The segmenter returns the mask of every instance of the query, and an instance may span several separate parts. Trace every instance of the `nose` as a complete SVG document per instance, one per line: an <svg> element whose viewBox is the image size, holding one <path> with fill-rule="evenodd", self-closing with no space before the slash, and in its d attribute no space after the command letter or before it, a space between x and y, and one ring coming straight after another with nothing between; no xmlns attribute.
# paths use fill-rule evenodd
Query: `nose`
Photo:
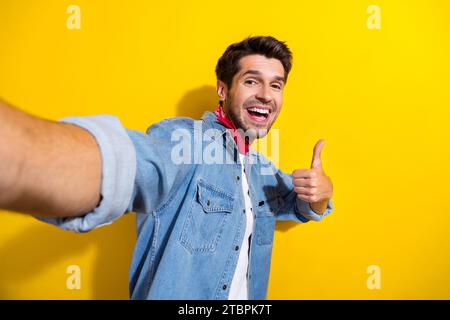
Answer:
<svg viewBox="0 0 450 320"><path fill-rule="evenodd" d="M272 102L272 96L270 90L271 89L266 86L261 86L257 93L256 94L256 98L263 103L267 104L268 103Z"/></svg>

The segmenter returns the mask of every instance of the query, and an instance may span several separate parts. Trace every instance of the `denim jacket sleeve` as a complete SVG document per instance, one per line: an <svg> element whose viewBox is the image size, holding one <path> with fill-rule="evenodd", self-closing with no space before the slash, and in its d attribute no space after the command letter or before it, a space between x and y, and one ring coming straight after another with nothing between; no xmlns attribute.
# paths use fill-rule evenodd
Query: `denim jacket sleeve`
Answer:
<svg viewBox="0 0 450 320"><path fill-rule="evenodd" d="M283 199L281 207L277 216L277 220L290 220L298 222L307 222L311 220L316 221L321 221L323 217L329 214L333 209L333 205L331 198L329 201L326 209L323 214L319 215L311 209L309 203L306 202L298 198L296 193L294 190L294 186L292 180L292 174L287 174L283 172L279 169L275 169L277 179L283 187L280 193L281 193Z"/></svg>
<svg viewBox="0 0 450 320"><path fill-rule="evenodd" d="M60 218L48 218L38 217L39 220L55 225L62 229L77 232L86 232L98 227L109 224L123 215L126 210L131 198L133 190L133 182L135 178L136 168L136 156L135 149L131 140L118 118L108 115L96 115L98 116L76 117L70 117L64 118L58 121L73 124L85 129L93 135L99 147L102 161L101 188L101 199L99 204L92 211L76 217Z"/></svg>
<svg viewBox="0 0 450 320"><path fill-rule="evenodd" d="M125 213L133 211L141 213L148 213L159 207L170 195L174 185L180 182L187 165L175 165L171 160L171 130L173 123L180 120L166 119L149 127L146 134L141 132L125 129L116 117L108 115L100 115L87 117L68 117L59 121L75 124L89 131L95 138L101 151L102 165L101 202L92 211L76 217L64 218L37 218L43 221L55 225L62 229L78 232L86 232L98 227L110 224ZM187 121L181 120L185 126Z"/></svg>
<svg viewBox="0 0 450 320"><path fill-rule="evenodd" d="M149 214L158 212L182 187L184 181L188 174L194 167L191 162L183 163L178 163L172 159L173 144L172 135L178 128L187 132L193 131L193 119L179 117L161 120L148 128L145 134L140 132L128 130L129 135L134 144L136 152L137 166L133 192L127 211L131 211Z"/></svg>

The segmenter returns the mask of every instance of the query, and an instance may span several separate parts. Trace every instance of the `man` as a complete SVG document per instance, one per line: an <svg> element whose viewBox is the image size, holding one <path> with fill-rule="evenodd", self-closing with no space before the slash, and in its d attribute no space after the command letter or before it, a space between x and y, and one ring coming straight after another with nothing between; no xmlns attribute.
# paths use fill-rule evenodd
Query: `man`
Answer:
<svg viewBox="0 0 450 320"><path fill-rule="evenodd" d="M262 299L266 297L274 230L276 220L319 221L332 210L332 182L322 169L320 154L324 142L320 140L315 146L311 168L295 170L292 175L283 173L264 157L250 148L251 142L267 134L281 110L283 91L291 67L292 55L286 44L271 37L253 37L229 46L218 62L216 69L219 104L214 113L206 112L200 121L182 117L165 119L149 127L146 134L123 128L118 119L111 116L72 117L53 122L35 118L0 103L1 136L5 141L0 147L2 162L0 169L0 208L31 213L40 219L68 230L84 232L112 222L127 212L136 212L138 236L130 270L130 296L135 299Z"/></svg>

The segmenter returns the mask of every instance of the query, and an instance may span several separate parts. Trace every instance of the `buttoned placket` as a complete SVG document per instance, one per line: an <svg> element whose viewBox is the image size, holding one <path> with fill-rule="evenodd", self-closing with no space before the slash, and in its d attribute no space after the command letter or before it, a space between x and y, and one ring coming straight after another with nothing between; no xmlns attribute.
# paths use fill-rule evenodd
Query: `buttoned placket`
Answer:
<svg viewBox="0 0 450 320"><path fill-rule="evenodd" d="M221 286L222 292L229 291L233 280L234 274L239 258L240 250L243 239L245 235L246 225L247 221L245 215L245 196L244 191L242 187L241 174L242 174L241 161L239 160L239 156L238 151L230 132L226 129L225 134L226 151L232 155L234 162L237 165L236 168L239 173L236 172L235 181L242 196L241 198L243 207L242 211L243 215L243 221L240 228L241 231L239 235L239 243L234 245L234 251L235 267L232 274L225 274L223 278L227 282L222 282ZM247 278L247 289L248 287L248 276ZM228 293L226 297L230 294Z"/></svg>
<svg viewBox="0 0 450 320"><path fill-rule="evenodd" d="M253 246L253 241L252 241L255 230L256 222L256 216L253 210L253 203L251 194L250 190L251 186L251 181L250 179L252 166L255 160L254 158L254 154L250 153L244 157L244 168L247 179L248 185L248 193L250 201L251 209L253 217L253 229L251 234L249 238L248 264L247 277L247 297L249 300L252 299L251 292L251 277L252 279L251 270L252 270L251 266L251 262ZM247 161L250 160L251 155L251 162Z"/></svg>
<svg viewBox="0 0 450 320"><path fill-rule="evenodd" d="M252 277L251 272L251 256L253 248L252 240L255 229L256 221L256 217L253 210L253 203L250 190L250 175L255 155L251 150L243 158L243 169L245 176L246 174L248 188L247 193L249 196L250 202L250 206L254 221L253 225L252 232L249 238L248 260L247 275L247 298L251 300L250 291L250 282ZM225 130L224 134L226 146L225 147L227 151L231 154L234 161L234 163L240 162L237 147L232 137L231 133L227 130ZM242 172L240 169L240 173L235 176L235 180L239 187L242 193L243 197L242 196L243 208L242 213L245 214L245 196L240 175ZM225 291L231 287L231 283L233 279L234 272L230 279L226 283L222 283L221 287L222 291ZM243 238L245 234L246 224L246 217L244 217L244 221L242 230L240 238L241 239L240 243L242 244ZM239 252L240 246L235 244L234 250L237 255L236 258L236 262L235 266L237 265L239 257ZM247 160L251 157L252 162L250 164ZM224 277L229 279L229 275Z"/></svg>

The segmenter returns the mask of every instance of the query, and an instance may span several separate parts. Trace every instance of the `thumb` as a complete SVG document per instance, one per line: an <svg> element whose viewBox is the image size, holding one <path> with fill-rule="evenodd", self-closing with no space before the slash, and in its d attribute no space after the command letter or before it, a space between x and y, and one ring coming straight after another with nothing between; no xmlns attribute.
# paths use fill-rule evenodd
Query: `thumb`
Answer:
<svg viewBox="0 0 450 320"><path fill-rule="evenodd" d="M313 156L311 164L311 168L320 168L322 167L321 154L322 149L324 144L325 144L325 140L321 139L315 144L313 152Z"/></svg>

